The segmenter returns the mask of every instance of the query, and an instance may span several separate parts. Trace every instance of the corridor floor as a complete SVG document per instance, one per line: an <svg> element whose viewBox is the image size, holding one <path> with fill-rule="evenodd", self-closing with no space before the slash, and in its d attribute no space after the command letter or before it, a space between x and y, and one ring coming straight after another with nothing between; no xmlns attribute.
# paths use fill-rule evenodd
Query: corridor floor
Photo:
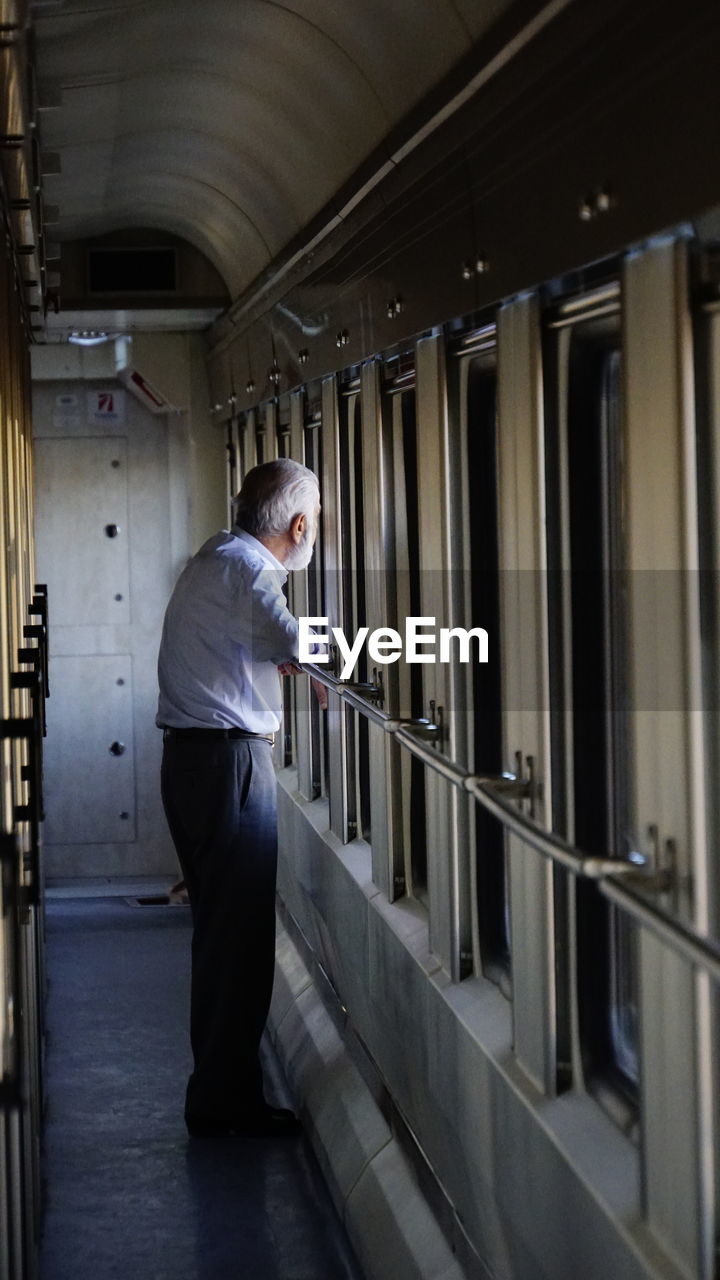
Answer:
<svg viewBox="0 0 720 1280"><path fill-rule="evenodd" d="M42 1280L360 1280L344 1235L306 1139L229 1138L188 1141L182 1118L184 1087L190 1063L187 1041L190 927L188 907L140 906L124 898L52 898L47 907L48 1020L47 1025L47 1116L44 1144L45 1215L41 1259ZM276 1066L267 1061L275 1102L287 1103Z"/></svg>

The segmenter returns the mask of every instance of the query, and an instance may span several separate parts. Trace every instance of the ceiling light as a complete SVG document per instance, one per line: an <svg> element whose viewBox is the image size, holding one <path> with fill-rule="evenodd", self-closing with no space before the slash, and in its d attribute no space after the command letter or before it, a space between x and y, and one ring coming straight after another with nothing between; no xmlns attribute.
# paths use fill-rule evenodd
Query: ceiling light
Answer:
<svg viewBox="0 0 720 1280"><path fill-rule="evenodd" d="M76 345L87 346L96 346L109 340L111 335L104 331L89 329L83 330L73 330L68 337L68 342Z"/></svg>

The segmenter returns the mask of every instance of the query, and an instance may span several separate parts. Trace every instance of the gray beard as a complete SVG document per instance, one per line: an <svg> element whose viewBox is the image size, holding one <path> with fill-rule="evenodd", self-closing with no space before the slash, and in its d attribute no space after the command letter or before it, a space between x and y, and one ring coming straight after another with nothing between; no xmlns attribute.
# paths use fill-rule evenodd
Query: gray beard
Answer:
<svg viewBox="0 0 720 1280"><path fill-rule="evenodd" d="M292 548L286 557L284 563L284 567L288 572L305 569L309 564L313 554L314 546L312 536L314 531L312 528L308 528L303 536L302 540L299 544Z"/></svg>

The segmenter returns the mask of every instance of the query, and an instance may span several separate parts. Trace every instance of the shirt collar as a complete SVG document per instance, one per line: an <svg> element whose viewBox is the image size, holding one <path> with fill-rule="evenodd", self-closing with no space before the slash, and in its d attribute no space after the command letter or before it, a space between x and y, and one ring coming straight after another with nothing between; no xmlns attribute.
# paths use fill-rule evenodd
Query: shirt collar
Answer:
<svg viewBox="0 0 720 1280"><path fill-rule="evenodd" d="M282 572L284 582L287 578L288 574L283 563L277 559L265 545L252 535L234 523L231 528L231 533L237 537L259 553L271 567Z"/></svg>

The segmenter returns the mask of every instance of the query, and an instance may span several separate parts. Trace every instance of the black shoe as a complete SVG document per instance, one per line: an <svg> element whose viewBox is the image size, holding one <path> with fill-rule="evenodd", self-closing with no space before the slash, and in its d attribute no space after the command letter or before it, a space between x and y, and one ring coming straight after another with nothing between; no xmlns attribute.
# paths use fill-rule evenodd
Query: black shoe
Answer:
<svg viewBox="0 0 720 1280"><path fill-rule="evenodd" d="M262 1108L230 1117L218 1118L186 1117L186 1123L190 1137L205 1138L248 1135L272 1137L293 1136L301 1132L301 1125L292 1111L267 1105Z"/></svg>

